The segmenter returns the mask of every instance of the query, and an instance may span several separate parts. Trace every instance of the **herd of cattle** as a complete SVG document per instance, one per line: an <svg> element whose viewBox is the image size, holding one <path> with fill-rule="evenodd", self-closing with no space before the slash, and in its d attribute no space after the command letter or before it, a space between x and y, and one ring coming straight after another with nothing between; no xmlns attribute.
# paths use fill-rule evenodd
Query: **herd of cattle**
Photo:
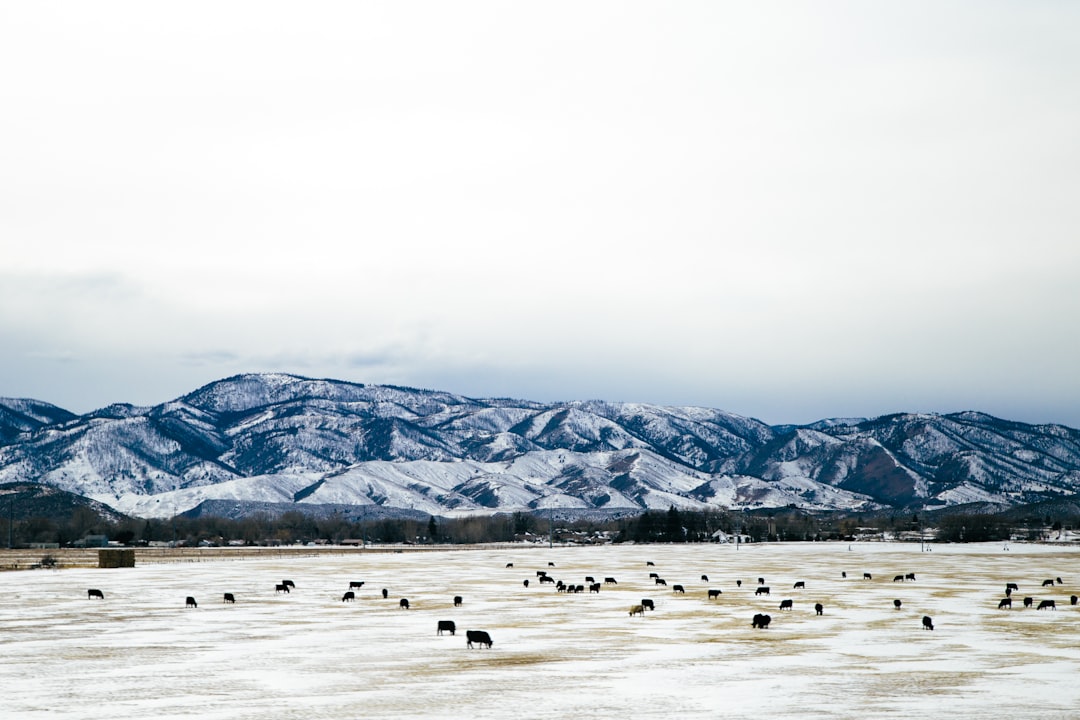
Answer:
<svg viewBox="0 0 1080 720"><path fill-rule="evenodd" d="M573 594L584 592L587 585L589 593L599 593L604 585L617 586L618 582L614 576L605 576L600 583L592 576L584 576L585 584L572 584L553 578L547 570L536 570L535 575L540 585L551 584L558 593ZM466 630L466 646L471 649L475 646L490 648L494 645L490 634L483 630ZM655 611L656 605L652 598L642 598L628 609L630 617L645 616L646 611ZM1013 581L1005 584L1005 596L997 605L997 609L1012 609L1012 591L1019 591L1019 585ZM758 612L751 618L751 629L768 629L772 621L771 615ZM351 581L340 602L350 602L356 600L356 591L363 589L364 581ZM456 634L456 623L452 620L438 620L436 634ZM767 585L764 577L758 577L753 596L771 596L771 587ZM275 585L275 594L288 594L297 587L292 580L285 579ZM649 572L648 579L655 587L668 587L667 581L656 572ZM706 587L705 599L709 601L720 599L722 589ZM1046 598L1039 601L1036 609L1058 609L1054 599ZM915 582L915 573L896 574L892 582ZM781 599L778 611L793 611L794 598ZM92 588L87 591L88 599L106 599L102 589ZM1064 584L1060 576L1042 581L1042 587L1051 587ZM672 594L685 595L685 586L681 583L674 583L670 586ZM933 619L925 614L922 618L922 629L934 630ZM236 604L236 598L234 593L224 592L223 603ZM807 590L806 580L798 580L793 583L792 590ZM198 604L194 596L187 596L185 602L186 608L197 608ZM824 605L817 601L813 606L817 616L824 615ZM400 598L398 605L403 610L411 609L408 598ZM463 596L455 595L451 601L455 608L463 605ZM1034 603L1034 597L1023 597L1024 608L1030 608ZM893 603L895 610L901 610L902 600L896 598ZM1079 604L1077 594L1069 597L1072 606ZM863 573L863 581L873 581L872 573ZM383 587L381 594L383 599L389 598L389 590ZM708 586L708 574L702 574L699 579ZM522 582L525 588L529 587L531 579L527 578ZM735 579L736 588L741 588L744 582ZM514 563L507 563L505 567L512 570ZM646 566L656 566L652 561L646 561ZM845 570L840 578L848 578ZM548 568L555 566L549 561Z"/></svg>

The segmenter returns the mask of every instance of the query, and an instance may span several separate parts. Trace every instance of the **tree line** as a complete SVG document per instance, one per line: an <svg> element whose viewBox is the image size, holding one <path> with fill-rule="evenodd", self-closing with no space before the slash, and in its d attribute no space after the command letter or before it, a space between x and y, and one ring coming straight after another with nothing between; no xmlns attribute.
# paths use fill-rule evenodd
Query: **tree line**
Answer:
<svg viewBox="0 0 1080 720"><path fill-rule="evenodd" d="M616 518L566 520L521 512L457 518L351 520L340 515L318 517L299 512L287 512L278 516L258 515L237 519L216 517L108 520L85 507L77 507L65 518L32 517L23 519L0 518L0 541L17 548L37 544L74 545L95 534L124 545L171 544L187 546L236 544L258 545L355 542L360 543L467 544L524 541L594 543L615 542L658 543L694 543L715 541L720 532L733 542L736 537L750 542L829 541L884 538L946 542L969 542L1048 539L1053 533L1072 529L1080 518L1070 515L1058 518L1048 515L1013 517L1002 514L956 514L921 518L915 513L810 513L791 508L762 511L681 511L675 508Z"/></svg>

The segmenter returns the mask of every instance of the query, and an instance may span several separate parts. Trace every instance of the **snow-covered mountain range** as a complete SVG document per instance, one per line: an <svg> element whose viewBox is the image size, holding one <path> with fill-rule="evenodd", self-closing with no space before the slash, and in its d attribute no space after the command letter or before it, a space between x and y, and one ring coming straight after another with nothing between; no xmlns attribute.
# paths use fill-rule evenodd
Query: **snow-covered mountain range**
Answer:
<svg viewBox="0 0 1080 720"><path fill-rule="evenodd" d="M0 399L0 482L37 481L97 500L125 513L142 517L167 517L204 504L242 514L249 508L331 506L448 516L506 511L541 511L546 508L636 512L646 509L760 508L793 505L806 509L921 509L975 502L1009 506L1076 494L1080 487L1080 431L1058 425L1026 425L978 413L890 415L872 419L825 420L806 426L774 426L714 409L593 401L543 403L509 399L474 399L443 392L315 379L283 374L248 374L214 382L176 400L149 408L117 404L81 416L36 400Z"/></svg>

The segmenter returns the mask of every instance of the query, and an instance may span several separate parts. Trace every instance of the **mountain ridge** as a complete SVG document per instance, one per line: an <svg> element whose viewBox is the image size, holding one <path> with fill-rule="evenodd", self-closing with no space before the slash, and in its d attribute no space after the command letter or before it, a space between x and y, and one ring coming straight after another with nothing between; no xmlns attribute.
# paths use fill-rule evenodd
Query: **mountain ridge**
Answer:
<svg viewBox="0 0 1080 720"><path fill-rule="evenodd" d="M1080 487L1080 431L1057 424L1030 425L971 411L946 414L895 413L874 418L831 418L804 425L776 425L711 408L593 400L546 403L508 398L470 398L442 391L268 373L237 375L209 383L179 398L148 407L117 403L81 416L37 400L0 398L0 482L40 482L99 501L125 513L149 518L187 512L208 501L373 507L439 515L564 509L630 512L651 509L746 509L792 506L813 510L928 509L981 501L1002 508L1076 495Z"/></svg>

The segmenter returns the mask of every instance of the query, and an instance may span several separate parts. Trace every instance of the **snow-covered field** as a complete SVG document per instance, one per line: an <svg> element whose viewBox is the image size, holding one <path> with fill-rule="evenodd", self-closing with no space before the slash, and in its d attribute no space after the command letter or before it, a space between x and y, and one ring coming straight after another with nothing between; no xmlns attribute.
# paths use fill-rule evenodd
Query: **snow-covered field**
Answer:
<svg viewBox="0 0 1080 720"><path fill-rule="evenodd" d="M6 572L0 602L0 715L4 718L259 718L640 718L853 718L946 716L952 718L1080 718L1080 609L1068 600L1080 591L1080 548L1016 544L938 545L923 553L918 544L789 543L756 545L556 547L385 553L144 565L131 569ZM574 584L614 577L599 593L564 594L536 580L537 569ZM492 649L466 649L465 629L487 629L495 642ZM1019 583L1014 610L997 610L1006 582ZM630 618L628 609L644 597L655 599L656 611ZM1057 610L1024 609L1024 596L1056 600ZM750 629L751 617L761 611L774 618L768 630ZM354 603L340 602L352 579L365 581ZM458 635L435 635L438 620L455 620ZM276 594L274 586L287 577L297 584L293 593ZM771 587L771 596L754 596L758 576ZM88 600L87 588L101 588L105 600ZM934 631L922 630L921 616L933 616ZM914 572L916 581L893 582L894 575ZM792 612L777 610L785 597L794 600ZM667 588L653 584L651 570L669 582ZM1043 579L1060 577L1064 583L1043 588ZM188 594L198 599L198 609L185 609ZM222 603L224 592L236 594L236 605ZM717 599L707 600L707 588L723 590ZM815 615L814 602L824 603L824 615Z"/></svg>

